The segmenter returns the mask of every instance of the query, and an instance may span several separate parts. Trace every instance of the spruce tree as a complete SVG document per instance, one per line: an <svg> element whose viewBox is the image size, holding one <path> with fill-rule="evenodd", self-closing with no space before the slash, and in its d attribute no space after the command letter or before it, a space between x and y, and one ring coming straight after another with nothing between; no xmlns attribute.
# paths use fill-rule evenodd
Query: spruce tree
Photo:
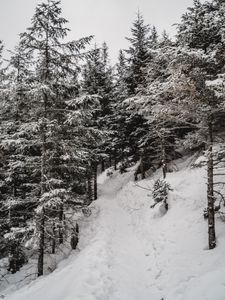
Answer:
<svg viewBox="0 0 225 300"><path fill-rule="evenodd" d="M184 49L176 58L173 66L174 70L174 80L176 77L176 84L175 88L176 96L176 100L179 105L177 109L177 113L182 120L185 120L193 125L194 130L188 134L189 137L193 135L194 137L195 143L202 143L205 145L207 158L207 199L208 203L207 207L208 215L208 237L209 249L213 249L216 245L215 222L215 210L214 175L214 157L213 148L215 133L215 123L219 113L223 107L223 100L215 91L209 84L210 80L207 73L207 69L212 66L215 62L209 57L200 52Z"/></svg>
<svg viewBox="0 0 225 300"><path fill-rule="evenodd" d="M100 105L98 110L95 115L95 124L96 128L101 129L108 130L111 117L112 113L112 108L114 99L113 88L113 72L109 62L108 47L105 41L100 49L95 45L92 54L88 57L84 66L82 87L84 92L85 93L90 96L94 96L98 97ZM100 161L102 165L102 169L104 172L106 158L110 157L111 153L111 150L109 138L105 138L95 151L95 158L92 164L94 169L96 169L96 163L97 165Z"/></svg>
<svg viewBox="0 0 225 300"><path fill-rule="evenodd" d="M213 0L212 2L207 1L203 3L197 0L195 0L193 6L189 9L187 13L183 15L181 22L178 26L178 44L191 48L190 53L187 60L189 63L188 67L181 67L189 79L191 83L189 84L190 88L189 93L193 90L197 91L196 99L201 99L202 107L198 107L198 114L201 115L201 120L207 129L205 136L207 140L206 144L208 151L208 162L207 166L208 174L208 192L207 190L208 205L207 209L208 213L208 232L209 248L212 249L216 246L215 231L215 207L214 174L214 166L213 143L215 136L215 131L216 123L222 123L218 120L224 115L224 109L221 98L217 92L213 87L209 88L206 83L219 77L223 70L225 61L224 50L224 1ZM199 60L194 67L190 59L194 61ZM202 60L208 62L203 64Z"/></svg>
<svg viewBox="0 0 225 300"><path fill-rule="evenodd" d="M145 85L145 74L144 70L150 58L149 49L151 40L150 35L150 26L145 24L143 17L138 11L137 17L134 21L131 30L131 37L126 38L130 44L129 48L124 52L126 52L129 65L127 77L127 83L129 95L134 95L137 91L137 87ZM155 29L152 36L155 44L156 34L155 36Z"/></svg>
<svg viewBox="0 0 225 300"><path fill-rule="evenodd" d="M146 122L141 115L134 109L130 107L129 103L131 97L135 97L138 92L146 85L146 67L151 58L151 53L150 48L156 42L157 38L156 28L151 29L149 25L146 26L142 15L138 12L137 17L133 23L133 27L131 29L131 37L126 38L130 44L129 48L122 52L127 55L125 56L120 52L118 68L116 91L115 114L115 119L119 120L121 123L124 122L123 129L121 133L121 137L117 135L114 140L118 149L120 160L126 160L128 156L131 156L134 161L138 160L142 154L142 149L139 150L138 143L146 129ZM115 121L112 127L120 126L115 124Z"/></svg>
<svg viewBox="0 0 225 300"><path fill-rule="evenodd" d="M41 155L40 160L40 191L39 202L37 208L37 222L39 237L38 276L43 275L44 254L45 230L47 220L46 217L52 209L58 210L59 234L59 242L63 242L62 233L64 213L64 204L68 196L68 191L66 188L68 185L64 171L65 165L70 166L70 157L65 161L67 138L67 132L64 131L69 128L65 124L67 117L65 113L66 105L66 100L77 95L77 75L78 71L77 64L78 59L82 56L81 52L93 37L84 38L77 41L68 42L64 42L69 29L65 27L67 20L61 17L60 1L49 0L45 3L38 4L32 20L32 25L26 32L21 35L21 40L22 46L33 53L34 57L38 57L35 80L32 89L32 96L34 100L34 107L36 115L37 131L39 138L40 151Z"/></svg>
<svg viewBox="0 0 225 300"><path fill-rule="evenodd" d="M136 96L130 99L130 108L137 112L145 121L145 125L142 129L142 134L138 140L138 146L142 153L142 161L139 172L143 173L143 164L145 164L148 169L152 168L153 170L161 166L162 166L163 176L165 179L167 171L167 163L176 157L175 148L175 143L176 133L173 129L178 127L178 126L170 115L171 111L169 108L170 103L173 99L172 86L169 80L171 72L168 68L175 54L176 49L169 40L167 43L158 44L157 49L151 49L151 59L146 67L146 74L145 79L146 85L139 92Z"/></svg>
<svg viewBox="0 0 225 300"><path fill-rule="evenodd" d="M224 1L217 0L202 2L198 0L195 0L192 7L188 8L188 11L182 16L181 23L177 25L178 29L177 38L179 44L183 46L187 46L194 49L198 49L202 50L207 54L211 55L217 59L218 65L217 67L223 67L225 62L224 59L223 49L224 47L224 34L225 30L224 19Z"/></svg>
<svg viewBox="0 0 225 300"><path fill-rule="evenodd" d="M28 121L31 116L29 112L30 108L30 102L28 96L30 85L31 76L29 54L24 52L20 44L12 53L7 68L7 83L4 88L4 104L1 108L1 131L0 129L1 138L0 142L2 154L1 175L2 184L1 185L1 219L4 233L7 233L7 238L3 241L8 247L9 263L11 272L17 271L22 262L20 258L25 255L22 242L32 231L32 226L27 226L27 221L32 218L35 205L37 188L34 176L33 176L36 165L36 158L32 140L34 136L34 131L33 124Z"/></svg>
<svg viewBox="0 0 225 300"><path fill-rule="evenodd" d="M128 89L126 81L127 75L127 63L124 52L125 51L119 50L118 62L116 65L115 79L115 83L114 98L116 99L112 107L113 111L110 122L111 138L111 143L112 155L114 162L114 168L117 169L117 162L122 161L124 156L123 152L128 148L127 131L126 121L129 116L129 112L127 111L123 102L128 96Z"/></svg>

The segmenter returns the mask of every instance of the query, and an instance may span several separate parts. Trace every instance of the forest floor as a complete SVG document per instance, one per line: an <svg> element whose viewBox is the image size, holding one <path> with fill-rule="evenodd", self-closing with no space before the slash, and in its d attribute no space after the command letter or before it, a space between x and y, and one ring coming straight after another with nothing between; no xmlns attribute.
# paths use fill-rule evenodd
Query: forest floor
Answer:
<svg viewBox="0 0 225 300"><path fill-rule="evenodd" d="M104 173L99 176L98 181L100 198L92 204L90 216L80 220L80 234L79 250L72 252L68 259L62 261L53 273L37 280L13 293L6 295L5 299L12 300L132 300L225 300L225 224L219 215L216 220L217 246L214 250L208 250L207 243L207 222L203 217L203 210L206 206L206 168L190 168L194 157L190 157L174 162L173 166L174 172L168 174L167 180L173 189L168 196L169 209L167 213L160 204L153 209L149 207L154 203L150 194L155 179L161 177L160 170L151 177L134 183L134 168L130 168L127 173L121 174L117 171L109 177Z"/></svg>

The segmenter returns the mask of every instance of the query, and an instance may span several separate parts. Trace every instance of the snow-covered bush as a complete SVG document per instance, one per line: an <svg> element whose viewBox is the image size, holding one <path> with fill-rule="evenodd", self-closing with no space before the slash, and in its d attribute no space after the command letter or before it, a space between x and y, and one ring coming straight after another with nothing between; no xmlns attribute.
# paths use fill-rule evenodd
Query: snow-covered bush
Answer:
<svg viewBox="0 0 225 300"><path fill-rule="evenodd" d="M113 169L111 168L110 167L107 171L106 175L108 176L106 177L112 177L113 173Z"/></svg>
<svg viewBox="0 0 225 300"><path fill-rule="evenodd" d="M128 166L128 165L127 161L125 161L121 162L121 164L119 166L119 170L121 174L122 174L128 171L126 170Z"/></svg>
<svg viewBox="0 0 225 300"><path fill-rule="evenodd" d="M164 203L166 211L167 209L168 211L168 202L167 204L168 194L170 190L172 190L169 184L165 180L159 179L157 180L156 180L153 187L153 191L152 193L153 199L155 203L151 206L151 208L156 207L154 206L161 202Z"/></svg>

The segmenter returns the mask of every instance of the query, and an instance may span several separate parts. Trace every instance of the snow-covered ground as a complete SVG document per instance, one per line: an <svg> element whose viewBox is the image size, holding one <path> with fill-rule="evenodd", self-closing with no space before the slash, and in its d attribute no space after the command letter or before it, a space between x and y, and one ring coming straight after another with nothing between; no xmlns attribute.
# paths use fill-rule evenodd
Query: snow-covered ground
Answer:
<svg viewBox="0 0 225 300"><path fill-rule="evenodd" d="M169 196L169 209L166 213L159 204L153 209L149 207L153 202L150 191L156 178L160 177L160 172L156 173L154 177L135 183L133 179L133 169L121 175L116 171L110 178L104 173L99 176L99 182L100 198L91 205L92 214L80 223L81 233L79 247L80 251L74 251L68 259L64 260L54 272L5 297L9 300L128 300L225 300L225 223L218 219L216 224L217 238L217 247L209 252L207 248L207 222L203 217L203 210L206 205L206 172L204 168L190 168L192 158L176 161L177 172L168 174L168 181L173 189Z"/></svg>

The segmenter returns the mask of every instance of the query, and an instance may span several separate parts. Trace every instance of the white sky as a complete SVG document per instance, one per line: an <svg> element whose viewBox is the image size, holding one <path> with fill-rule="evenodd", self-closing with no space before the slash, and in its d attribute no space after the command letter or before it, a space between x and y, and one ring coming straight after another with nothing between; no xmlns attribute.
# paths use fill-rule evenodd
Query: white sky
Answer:
<svg viewBox="0 0 225 300"><path fill-rule="evenodd" d="M145 22L151 25L155 25L160 32L165 28L169 34L174 35L175 29L172 24L179 22L181 15L185 12L187 7L192 5L193 0L62 0L63 17L69 20L69 28L71 29L70 38L75 39L89 35L95 35L95 41L99 44L106 41L110 49L111 59L114 63L117 58L119 49L127 48L127 42L124 36L129 36L132 22L135 19L138 8L144 16ZM30 24L30 20L33 14L36 5L41 0L0 0L0 39L2 39L7 49L13 49L18 40L18 34L25 31Z"/></svg>

